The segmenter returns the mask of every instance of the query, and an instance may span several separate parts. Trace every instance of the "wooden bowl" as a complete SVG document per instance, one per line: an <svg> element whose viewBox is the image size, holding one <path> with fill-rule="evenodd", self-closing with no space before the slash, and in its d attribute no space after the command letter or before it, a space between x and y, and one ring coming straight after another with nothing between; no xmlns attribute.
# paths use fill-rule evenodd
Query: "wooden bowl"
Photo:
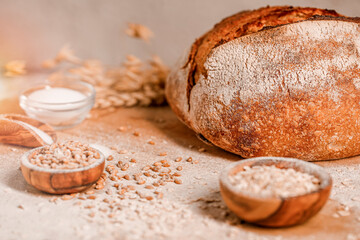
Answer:
<svg viewBox="0 0 360 240"><path fill-rule="evenodd" d="M32 150L26 153L22 156L21 163L21 170L24 177L27 182L31 185L39 190L49 193L54 194L61 194L78 192L84 190L89 187L97 181L100 177L104 170L105 164L105 157L101 152L97 150L100 154L100 159L92 164L85 167L73 169L50 169L42 168L38 166L34 165L29 162L29 157L32 152L40 150L43 147L39 147Z"/></svg>
<svg viewBox="0 0 360 240"><path fill-rule="evenodd" d="M259 157L240 161L232 164L225 168L220 177L220 184L221 194L225 202L229 208L242 219L246 221L260 226L273 227L286 227L303 223L317 213L321 209L328 199L332 185L332 181L330 175L321 167L315 164L296 159L276 157ZM320 185L318 190L307 194L284 198L276 197L266 198L243 193L237 189L230 183L229 176L233 175L244 170L244 166L256 166L259 165L265 165L269 166L274 165L279 168L292 168L298 171L313 175L320 180Z"/></svg>

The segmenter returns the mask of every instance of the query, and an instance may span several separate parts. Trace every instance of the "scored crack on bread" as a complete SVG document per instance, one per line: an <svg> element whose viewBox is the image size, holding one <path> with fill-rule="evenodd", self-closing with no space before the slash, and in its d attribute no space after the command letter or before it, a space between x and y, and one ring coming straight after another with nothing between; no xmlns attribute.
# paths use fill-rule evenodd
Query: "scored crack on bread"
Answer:
<svg viewBox="0 0 360 240"><path fill-rule="evenodd" d="M358 131L360 124L357 119L360 114L360 73L358 64L360 60L360 22L359 18L347 18L331 10L284 6L286 7L269 7L238 13L223 20L207 33L195 41L187 55L180 60L177 66L168 77L166 87L166 94L169 104L181 120L198 134L215 145L244 157L271 156L279 156L294 157L312 161L342 158L360 154L360 135Z"/></svg>

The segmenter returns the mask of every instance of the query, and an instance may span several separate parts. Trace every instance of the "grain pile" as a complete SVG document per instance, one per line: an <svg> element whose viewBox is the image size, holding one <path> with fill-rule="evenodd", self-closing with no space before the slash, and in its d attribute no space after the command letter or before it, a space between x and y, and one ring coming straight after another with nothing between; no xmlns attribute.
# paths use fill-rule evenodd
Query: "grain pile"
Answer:
<svg viewBox="0 0 360 240"><path fill-rule="evenodd" d="M161 191L161 187L169 183L178 184L182 184L181 178L182 174L181 172L184 168L184 163L189 164L197 164L196 160L193 162L182 160L181 156L171 161L166 159L153 162L152 164L139 167L136 159L132 158L129 160L120 160L122 155L128 152L125 150L120 150L115 147L111 147L114 153L115 151L116 157L110 154L107 158L105 171L91 189L82 193L63 195L61 199L66 200L78 197L78 199L83 200L84 196L94 194L96 190L100 190L105 189L106 194L110 195L114 195L119 199L144 199L149 200L158 199L162 199L164 194ZM159 156L165 156L160 153Z"/></svg>
<svg viewBox="0 0 360 240"><path fill-rule="evenodd" d="M186 167L186 165L191 165L198 164L199 160L193 160L192 157L185 158L181 157L170 159L167 152L162 151L157 154L160 159L149 164L145 164L127 156L132 151L125 149L121 149L115 145L109 148L105 147L110 153L106 158L106 164L105 171L100 178L91 188L84 192L64 195L60 197L55 197L50 201L57 201L58 199L67 200L73 199L76 200L97 199L98 194L105 192L107 197L101 199L102 205L107 205L108 209L104 210L104 206L100 209L93 209L96 205L92 207L88 206L84 208L95 210L89 215L91 216L101 212L108 212L108 218L114 217L111 212L113 208L113 204L120 200L136 200L153 201L163 199L164 194L161 188L168 184L180 185L183 183L182 176L182 172ZM151 148L157 143L153 140L148 140L147 143ZM123 132L127 131L127 127L118 127L118 132ZM137 138L142 135L138 131L134 131L132 135ZM81 201L77 203L81 205Z"/></svg>
<svg viewBox="0 0 360 240"><path fill-rule="evenodd" d="M82 209L85 217L90 223L95 222L101 219L100 225L109 226L106 224L118 224L126 227L132 234L132 239L139 239L143 237L150 240L154 235L161 236L171 229L179 229L179 224L187 225L187 221L193 216L191 212L183 203L175 203L170 201L164 197L164 191L163 187L168 184L179 185L183 184L182 173L189 165L195 165L199 163L190 157L186 158L178 157L171 159L166 152L160 152L156 155L164 160L155 161L150 164L144 164L134 158L130 158L124 157L132 151L125 149L119 149L116 145L109 148L111 155L106 156L106 164L105 171L97 182L90 188L83 192L71 194L67 194L57 197L52 197L49 201L57 204L61 201L72 201L74 205ZM155 141L147 141L151 147L157 144ZM140 220L144 225L141 227L136 227ZM134 137L140 136L140 132L134 132ZM125 131L122 127L120 131Z"/></svg>

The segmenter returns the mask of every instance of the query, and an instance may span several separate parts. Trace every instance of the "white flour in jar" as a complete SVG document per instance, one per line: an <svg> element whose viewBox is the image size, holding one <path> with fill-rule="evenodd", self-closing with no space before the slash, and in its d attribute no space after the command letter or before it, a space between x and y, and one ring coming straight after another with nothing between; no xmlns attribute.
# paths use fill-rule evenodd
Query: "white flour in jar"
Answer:
<svg viewBox="0 0 360 240"><path fill-rule="evenodd" d="M50 104L69 103L81 101L85 99L86 97L84 94L78 91L66 88L56 87L46 87L46 88L35 91L31 93L28 97L29 100L34 101Z"/></svg>

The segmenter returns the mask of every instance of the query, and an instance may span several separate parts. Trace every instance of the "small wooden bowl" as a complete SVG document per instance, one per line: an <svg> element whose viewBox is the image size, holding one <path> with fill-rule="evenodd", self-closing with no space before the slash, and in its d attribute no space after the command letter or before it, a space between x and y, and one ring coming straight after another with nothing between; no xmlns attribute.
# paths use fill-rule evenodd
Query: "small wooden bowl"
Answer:
<svg viewBox="0 0 360 240"><path fill-rule="evenodd" d="M39 147L32 150L24 154L21 159L21 170L24 177L27 182L31 185L39 190L49 193L54 194L60 194L73 193L78 192L84 190L89 187L97 181L100 177L104 170L105 164L105 157L101 152L97 150L100 154L100 159L92 164L88 166L82 168L72 169L50 169L42 168L38 166L34 165L29 162L29 157L32 152L40 150L43 147Z"/></svg>
<svg viewBox="0 0 360 240"><path fill-rule="evenodd" d="M242 219L246 221L260 226L273 227L286 227L303 223L317 213L325 204L329 196L332 185L332 181L330 175L321 167L315 164L296 159L276 157L259 157L240 161L232 164L225 168L220 177L220 184L221 194L225 202L229 208ZM233 175L244 170L244 166L257 166L260 165L265 165L269 166L274 165L279 168L292 168L298 171L313 175L320 180L320 185L318 190L307 194L284 198L266 198L258 196L246 194L237 189L230 183L229 176Z"/></svg>

